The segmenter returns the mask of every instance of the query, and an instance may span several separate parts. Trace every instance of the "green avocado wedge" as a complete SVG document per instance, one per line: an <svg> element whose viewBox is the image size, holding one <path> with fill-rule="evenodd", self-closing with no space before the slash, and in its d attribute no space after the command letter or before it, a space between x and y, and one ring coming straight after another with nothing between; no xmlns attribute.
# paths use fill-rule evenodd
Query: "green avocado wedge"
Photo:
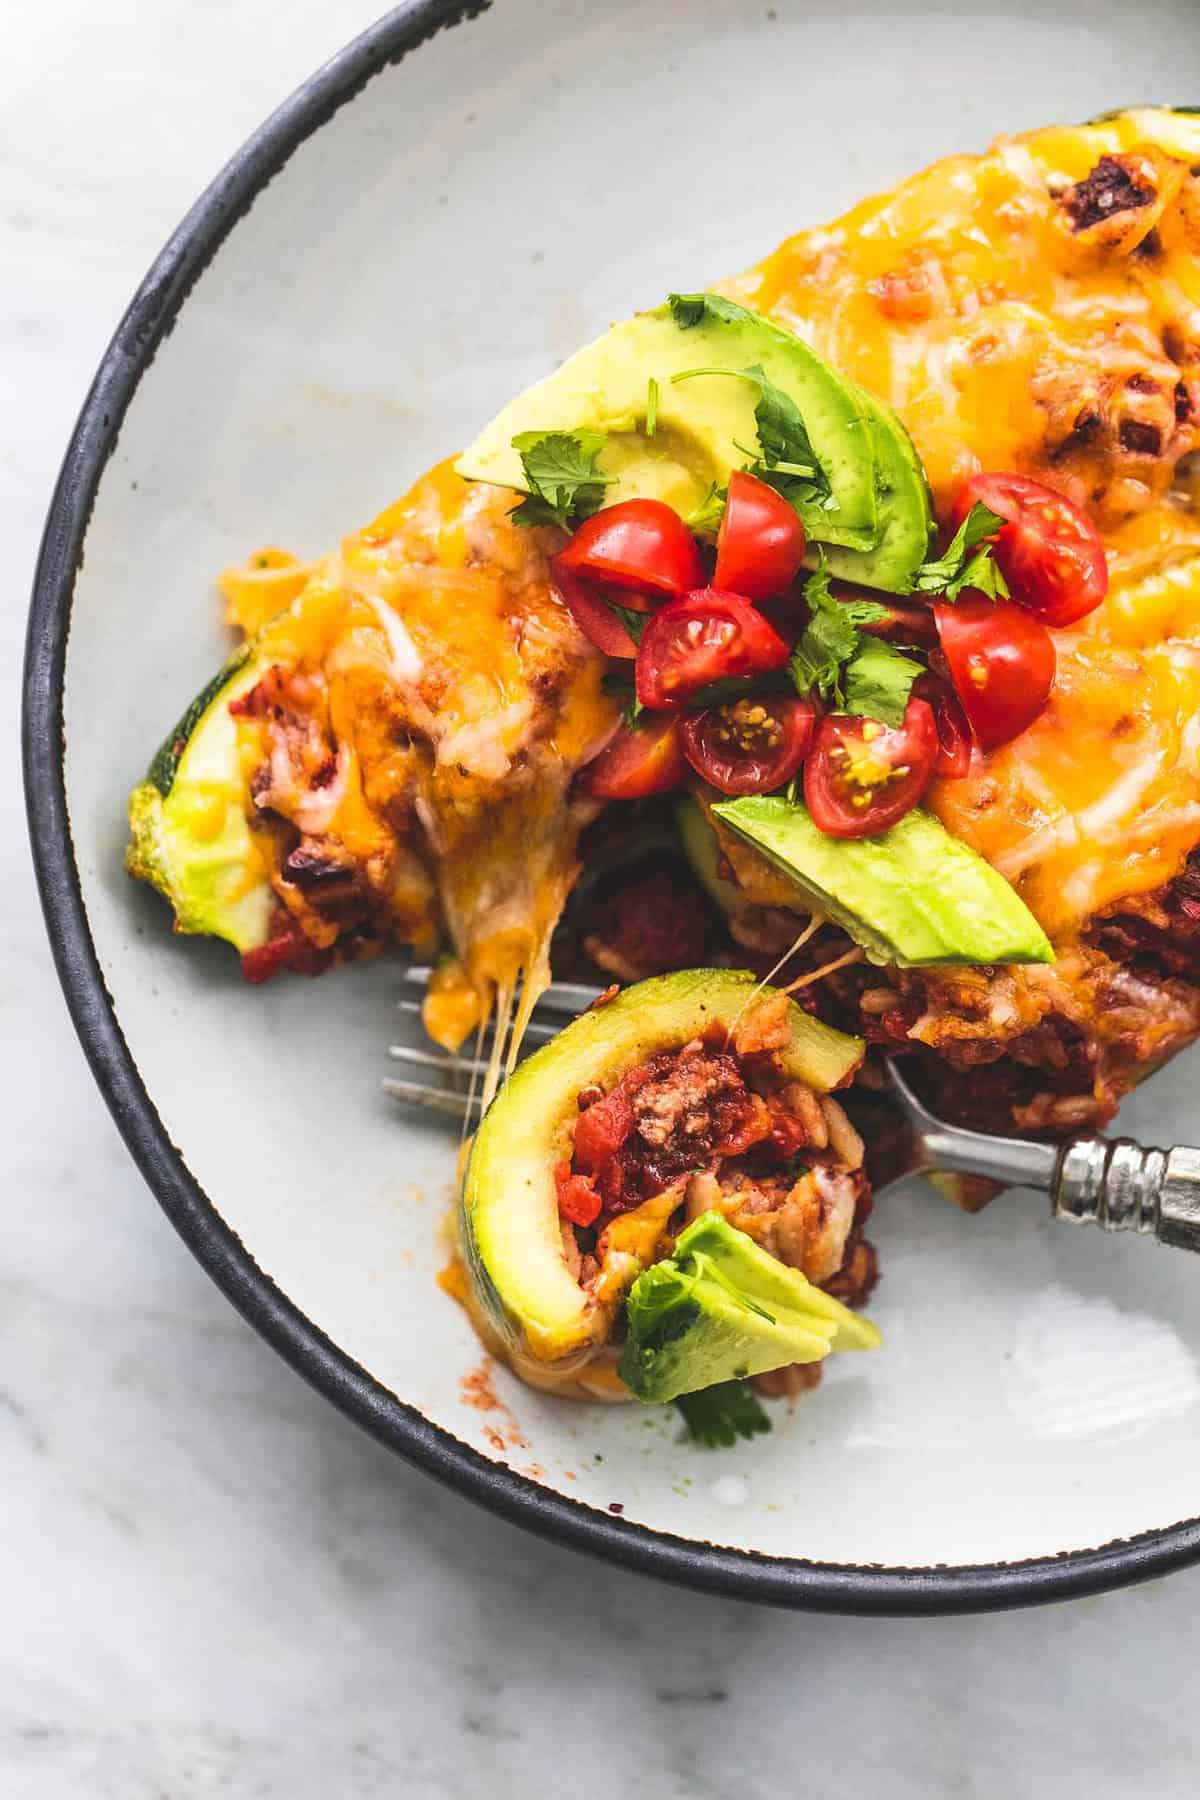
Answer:
<svg viewBox="0 0 1200 1800"><path fill-rule="evenodd" d="M659 1050L678 1048L715 1028L734 1028L758 986L750 972L699 968L634 984L601 1008L584 1013L516 1069L489 1108L474 1139L463 1183L460 1210L460 1244L475 1300L508 1349L540 1363L568 1367L583 1361L606 1340L611 1319L600 1315L568 1268L562 1240L553 1169L570 1156L579 1090L594 1083L609 1089L620 1076ZM824 1092L848 1081L862 1061L863 1043L825 1026L789 1002L790 1039L779 1055L789 1076Z"/></svg>
<svg viewBox="0 0 1200 1800"><path fill-rule="evenodd" d="M724 486L732 471L752 462L760 442L755 410L761 391L749 372L757 370L797 407L831 484L834 508L804 510L806 530L813 541L865 550L880 542L879 492L882 480L876 462L877 431L866 397L792 333L756 313L714 296L695 296L694 322L679 323L669 304L621 322L507 405L455 464L460 475L524 491L528 485L514 439L523 432L598 431L607 437L597 465L609 482L605 504L637 497L662 499L685 517L701 504L713 483ZM647 418L651 379L656 397L653 435Z"/></svg>
<svg viewBox="0 0 1200 1800"><path fill-rule="evenodd" d="M146 780L132 791L129 804L130 841L125 857L128 873L153 885L173 906L177 932L222 937L242 953L266 943L275 899L245 816L245 787L239 764L236 722L228 711L229 703L254 686L263 671L244 649L228 661L191 705L155 755Z"/></svg>
<svg viewBox="0 0 1200 1800"><path fill-rule="evenodd" d="M743 798L714 804L713 815L797 884L799 905L817 908L861 945L872 962L907 967L937 964L1049 963L1055 960L1053 948L1039 924L1009 884L986 861L947 831L932 814L916 808L878 837L835 839L819 831L804 806L776 796Z"/></svg>
<svg viewBox="0 0 1200 1800"><path fill-rule="evenodd" d="M894 411L862 390L858 390L869 417L875 449L879 497L880 539L876 546L860 549L830 544L824 554L830 574L861 586L901 594L911 592L918 569L929 555L934 529L931 499L924 468L908 432ZM807 559L812 567L816 560L815 553Z"/></svg>
<svg viewBox="0 0 1200 1800"><path fill-rule="evenodd" d="M790 1364L818 1362L835 1350L875 1349L881 1342L877 1328L767 1253L714 1211L695 1220L678 1238L672 1255L644 1271L633 1285L627 1303L628 1334L619 1367L622 1379L638 1399L648 1403L663 1402L725 1382L771 1371Z"/></svg>

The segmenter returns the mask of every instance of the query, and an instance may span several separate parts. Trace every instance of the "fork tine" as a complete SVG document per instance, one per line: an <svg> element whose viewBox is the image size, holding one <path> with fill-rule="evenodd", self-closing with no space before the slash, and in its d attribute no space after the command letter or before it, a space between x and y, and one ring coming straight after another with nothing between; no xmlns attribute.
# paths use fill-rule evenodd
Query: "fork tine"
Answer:
<svg viewBox="0 0 1200 1800"><path fill-rule="evenodd" d="M572 1017L589 1007L599 996L601 989L593 985L582 983L552 982L538 997L537 1006L539 1010ZM405 985L418 990L423 994L433 971L428 965L410 964L403 972L402 979ZM410 1010L412 1003L402 999L400 1003L405 1010Z"/></svg>
<svg viewBox="0 0 1200 1800"><path fill-rule="evenodd" d="M388 1077L381 1083L385 1092L400 1103L449 1116L459 1120L468 1117L472 1104L468 1095L450 1090L434 1088L424 1084Z"/></svg>
<svg viewBox="0 0 1200 1800"><path fill-rule="evenodd" d="M405 1044L393 1043L388 1046L388 1054L392 1059L433 1069L448 1074L469 1074L476 1065L475 1059L440 1051L433 1051Z"/></svg>
<svg viewBox="0 0 1200 1800"><path fill-rule="evenodd" d="M551 1024L544 1020L540 1020L535 1017L528 1025L526 1035L543 1042L556 1035L561 1027L560 1023ZM417 999L402 996L398 1002L398 1009L406 1014L415 1016L420 1015L422 1009L421 1002ZM492 1035L490 1024L485 1030L484 1037L486 1042Z"/></svg>

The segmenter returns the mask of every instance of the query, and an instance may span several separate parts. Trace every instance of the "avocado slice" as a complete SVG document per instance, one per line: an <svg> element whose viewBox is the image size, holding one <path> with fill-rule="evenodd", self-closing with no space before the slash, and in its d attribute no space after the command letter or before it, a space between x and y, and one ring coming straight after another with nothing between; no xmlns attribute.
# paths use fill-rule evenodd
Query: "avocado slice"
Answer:
<svg viewBox="0 0 1200 1800"><path fill-rule="evenodd" d="M830 544L824 556L831 575L868 588L903 594L912 591L916 573L928 556L935 528L927 479L919 455L903 423L891 409L860 388L859 392L869 417L874 444L879 488L879 512L882 534L876 546L860 549ZM815 551L806 559L812 567L817 559Z"/></svg>
<svg viewBox="0 0 1200 1800"><path fill-rule="evenodd" d="M563 1249L554 1176L554 1166L568 1156L580 1089L597 1082L606 1087L655 1052L682 1046L715 1027L733 1028L758 986L750 972L702 968L663 976L631 986L602 1008L586 1012L517 1068L491 1104L475 1136L463 1183L460 1210L460 1244L476 1301L510 1353L563 1368L584 1360L606 1340L612 1316L596 1306L569 1271ZM863 1043L827 1027L789 1002L790 1041L781 1054L789 1075L825 1092L849 1080L862 1060Z"/></svg>
<svg viewBox="0 0 1200 1800"><path fill-rule="evenodd" d="M147 780L134 789L129 801L131 840L125 855L129 874L152 883L173 905L177 932L222 937L243 953L266 943L276 901L245 815L245 782L239 762L237 727L228 704L253 687L264 672L250 652L244 649L228 661L192 703L153 759Z"/></svg>
<svg viewBox="0 0 1200 1800"><path fill-rule="evenodd" d="M639 1401L664 1402L726 1381L766 1372L791 1364L820 1361L832 1351L877 1348L881 1337L873 1325L767 1253L715 1211L703 1214L679 1236L672 1255L644 1271L633 1284L627 1303L628 1334L619 1367L620 1375Z"/></svg>
<svg viewBox="0 0 1200 1800"><path fill-rule="evenodd" d="M718 909L728 919L744 900L741 888L718 872L720 846L698 803L691 795L685 794L676 802L675 817L680 844L692 873Z"/></svg>
<svg viewBox="0 0 1200 1800"><path fill-rule="evenodd" d="M743 798L714 804L713 815L796 883L801 903L816 907L862 945L872 962L904 967L937 964L1049 963L1055 960L1053 948L1038 923L1010 885L985 860L945 830L932 814L916 808L878 837L838 840L819 831L805 807L779 796Z"/></svg>
<svg viewBox="0 0 1200 1800"><path fill-rule="evenodd" d="M610 481L605 503L636 497L660 498L685 517L698 507L714 482L724 486L732 471L751 461L759 440L755 412L760 390L745 374L755 367L792 399L802 415L815 450L829 476L836 508L805 511L805 526L813 541L865 550L879 543L881 532L875 427L866 397L790 331L749 310L722 299L690 325L677 324L669 304L617 324L507 406L455 464L459 475L525 491L527 483L513 438L524 431L566 432L588 428L608 435L597 466ZM650 378L658 385L654 436L645 433Z"/></svg>

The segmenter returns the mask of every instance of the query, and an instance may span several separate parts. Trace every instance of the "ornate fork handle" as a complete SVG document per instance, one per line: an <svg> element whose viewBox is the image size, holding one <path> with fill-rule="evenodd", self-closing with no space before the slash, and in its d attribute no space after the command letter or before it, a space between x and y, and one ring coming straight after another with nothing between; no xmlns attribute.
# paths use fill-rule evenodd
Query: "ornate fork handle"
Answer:
<svg viewBox="0 0 1200 1800"><path fill-rule="evenodd" d="M1075 1223L1093 1223L1108 1231L1132 1231L1153 1236L1166 1245L1200 1252L1200 1149L1181 1145L1168 1150L1141 1146L1129 1139L1107 1139L1086 1133L1058 1145L994 1136L947 1124L926 1110L894 1063L889 1068L891 1090L903 1109L913 1133L916 1168L979 1176L1009 1187L1029 1187L1049 1194L1051 1216Z"/></svg>
<svg viewBox="0 0 1200 1800"><path fill-rule="evenodd" d="M1053 1216L1079 1223L1095 1223L1110 1231L1130 1230L1154 1236L1163 1244L1200 1251L1200 1149L1180 1145L1168 1151L1143 1147L1128 1139L1107 1140L1084 1135L1061 1146L1050 1196Z"/></svg>

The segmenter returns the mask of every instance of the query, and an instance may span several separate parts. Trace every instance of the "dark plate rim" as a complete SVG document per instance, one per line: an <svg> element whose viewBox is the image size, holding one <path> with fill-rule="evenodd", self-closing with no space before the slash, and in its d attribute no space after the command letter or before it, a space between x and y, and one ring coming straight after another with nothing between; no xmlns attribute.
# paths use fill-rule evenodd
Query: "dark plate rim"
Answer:
<svg viewBox="0 0 1200 1800"><path fill-rule="evenodd" d="M116 330L85 400L52 496L35 576L26 644L22 748L28 820L41 900L59 979L91 1069L136 1164L185 1243L241 1313L303 1377L376 1438L463 1495L550 1540L598 1554L614 1563L710 1593L797 1608L881 1615L947 1614L1051 1602L1157 1577L1200 1559L1200 1520L1194 1519L1103 1546L1018 1563L914 1568L825 1564L712 1546L667 1534L572 1501L481 1455L409 1407L345 1354L264 1273L208 1200L169 1138L127 1046L92 943L70 832L63 761L63 676L74 584L99 483L133 393L195 284L226 236L297 147L386 67L411 54L440 29L463 26L488 8L489 0L408 0L385 15L314 74L252 135L191 209L152 266Z"/></svg>

